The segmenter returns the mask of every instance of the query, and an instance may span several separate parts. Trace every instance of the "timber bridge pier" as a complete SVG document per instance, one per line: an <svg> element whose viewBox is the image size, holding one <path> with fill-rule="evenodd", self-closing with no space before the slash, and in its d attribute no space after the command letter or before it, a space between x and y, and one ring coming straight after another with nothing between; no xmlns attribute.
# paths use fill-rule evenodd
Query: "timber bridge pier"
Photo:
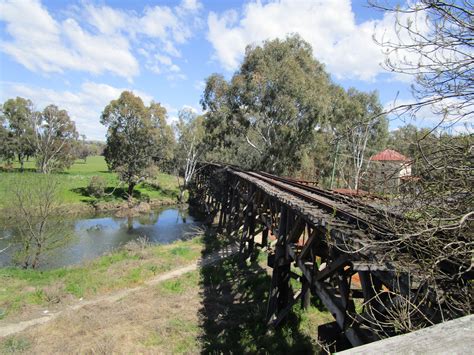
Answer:
<svg viewBox="0 0 474 355"><path fill-rule="evenodd" d="M441 321L433 295L420 280L416 262L405 271L396 260L386 260L385 242L394 237L388 222L399 217L346 196L262 172L243 171L235 167L209 163L199 165L195 176L191 199L207 212L214 222L218 222L218 228L240 243L240 254L244 260L255 256L256 247L268 252L268 266L272 268L271 288L268 297L266 320L269 326L277 326L284 321L292 307L300 301L303 308L309 305L312 297L318 298L334 317L334 321L318 328L319 338L327 344L333 344L332 350L341 350L361 345L395 335L403 328L403 312L409 311L414 319L419 318L421 324L430 325Z"/></svg>

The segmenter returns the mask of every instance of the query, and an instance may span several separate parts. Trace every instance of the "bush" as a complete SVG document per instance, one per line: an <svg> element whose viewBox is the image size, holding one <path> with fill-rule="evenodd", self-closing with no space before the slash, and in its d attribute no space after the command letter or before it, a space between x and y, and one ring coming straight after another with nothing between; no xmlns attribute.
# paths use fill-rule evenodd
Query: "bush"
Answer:
<svg viewBox="0 0 474 355"><path fill-rule="evenodd" d="M106 180L103 177L99 176L93 176L87 188L88 194L95 197L100 197L104 196L105 192L105 187L106 189L107 184Z"/></svg>

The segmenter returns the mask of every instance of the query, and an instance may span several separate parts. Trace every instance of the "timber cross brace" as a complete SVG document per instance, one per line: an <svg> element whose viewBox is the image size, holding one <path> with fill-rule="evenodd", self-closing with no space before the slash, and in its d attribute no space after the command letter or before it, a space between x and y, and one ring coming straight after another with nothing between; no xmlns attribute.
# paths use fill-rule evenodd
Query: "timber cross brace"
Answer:
<svg viewBox="0 0 474 355"><path fill-rule="evenodd" d="M273 269L268 299L266 320L269 326L278 326L286 317L293 306L300 301L304 309L310 304L311 296L318 298L335 318L334 322L320 326L318 332L320 339L327 344L336 344L333 349L339 350L377 340L394 334L395 330L389 319L401 304L401 298L424 286L415 283L408 273L396 272L394 264L377 260L375 248L363 248L374 239L391 232L379 224L379 217L374 208L328 191L300 184L292 180L280 178L269 174L244 171L234 167L211 164L201 164L195 177L190 202L200 205L213 220L218 220L218 229L225 232L240 243L240 254L243 260L256 256L255 247L265 249L268 253L268 266ZM293 290L291 279L298 280L299 290ZM354 300L358 300L359 307L357 311Z"/></svg>

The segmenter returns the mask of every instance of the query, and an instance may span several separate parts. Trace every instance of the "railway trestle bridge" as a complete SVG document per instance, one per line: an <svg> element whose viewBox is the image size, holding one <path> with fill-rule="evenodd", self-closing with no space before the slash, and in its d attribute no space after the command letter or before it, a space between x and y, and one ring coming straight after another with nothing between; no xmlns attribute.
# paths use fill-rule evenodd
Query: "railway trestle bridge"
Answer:
<svg viewBox="0 0 474 355"><path fill-rule="evenodd" d="M268 266L272 268L271 288L268 297L266 320L269 326L277 326L284 321L292 307L300 301L303 308L309 305L312 297L317 297L334 317L334 322L319 326L318 337L327 344L337 344L335 349L339 350L368 343L396 334L396 324L391 320L408 301L420 294L424 285L417 280L415 265L405 272L395 260L384 260L384 249L373 241L389 239L393 233L383 223L388 213L350 198L291 180L260 172L244 171L234 167L215 164L201 164L195 176L191 199L207 212L221 230L240 242L240 254L244 260L255 255L256 247L268 252ZM431 305L428 309L416 309L422 312L436 318L436 306Z"/></svg>

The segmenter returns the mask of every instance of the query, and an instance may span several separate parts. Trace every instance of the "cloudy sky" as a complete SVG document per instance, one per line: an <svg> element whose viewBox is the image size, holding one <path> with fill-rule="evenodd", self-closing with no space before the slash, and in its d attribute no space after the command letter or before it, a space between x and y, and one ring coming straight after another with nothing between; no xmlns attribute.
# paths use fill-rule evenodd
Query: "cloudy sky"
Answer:
<svg viewBox="0 0 474 355"><path fill-rule="evenodd" d="M373 36L390 36L393 32L393 17L366 7L366 0L283 0L279 1L191 0L176 1L108 0L97 1L25 0L0 1L0 101L17 96L31 98L39 110L48 104L53 103L67 110L76 122L79 131L91 139L104 139L105 129L99 122L100 113L106 104L126 89L131 90L142 97L147 104L151 99L161 103L168 109L170 122L176 118L178 110L184 107L191 107L200 111L199 102L206 77L216 72L230 78L239 65L246 46L266 39L283 38L289 33L298 33L312 45L315 58L324 63L333 80L347 88L352 86L364 91L377 90L384 105L388 105L395 99L410 100L409 78L386 73L380 64L385 60L380 48L373 42ZM391 121L391 129L401 125L399 121Z"/></svg>

